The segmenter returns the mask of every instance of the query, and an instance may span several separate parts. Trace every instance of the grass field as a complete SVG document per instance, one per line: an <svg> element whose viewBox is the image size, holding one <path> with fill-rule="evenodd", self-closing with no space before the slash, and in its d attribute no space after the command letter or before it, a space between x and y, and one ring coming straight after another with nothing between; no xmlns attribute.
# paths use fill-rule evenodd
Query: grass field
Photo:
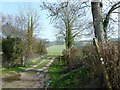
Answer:
<svg viewBox="0 0 120 90"><path fill-rule="evenodd" d="M65 49L65 45L55 45L47 48L48 54L49 55L62 55L62 51Z"/></svg>

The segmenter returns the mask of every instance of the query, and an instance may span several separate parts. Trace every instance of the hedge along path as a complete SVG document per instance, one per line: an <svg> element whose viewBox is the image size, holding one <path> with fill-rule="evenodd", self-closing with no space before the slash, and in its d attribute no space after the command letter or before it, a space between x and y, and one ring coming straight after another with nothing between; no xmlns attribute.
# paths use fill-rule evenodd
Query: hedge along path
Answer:
<svg viewBox="0 0 120 90"><path fill-rule="evenodd" d="M106 66L103 59L101 54L101 50L99 46L97 38L93 38L93 42L96 48L97 53L101 62L102 67L105 79L106 84L108 88L108 89L112 90L112 86L109 79L108 72L106 68Z"/></svg>

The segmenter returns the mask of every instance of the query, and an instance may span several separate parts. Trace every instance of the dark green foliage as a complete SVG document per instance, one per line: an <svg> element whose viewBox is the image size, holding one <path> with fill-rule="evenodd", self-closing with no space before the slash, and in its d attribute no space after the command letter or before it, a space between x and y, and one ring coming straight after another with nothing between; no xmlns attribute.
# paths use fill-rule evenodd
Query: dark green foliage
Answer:
<svg viewBox="0 0 120 90"><path fill-rule="evenodd" d="M8 39L3 39L2 42L2 50L4 53L6 59L10 59L12 57L13 49L13 40L9 37L6 38Z"/></svg>
<svg viewBox="0 0 120 90"><path fill-rule="evenodd" d="M16 37L18 38L13 38L8 36L8 37L2 40L2 44L3 58L3 66L5 62L9 63L10 66L15 66L13 65L21 64L23 55L23 44L20 38Z"/></svg>

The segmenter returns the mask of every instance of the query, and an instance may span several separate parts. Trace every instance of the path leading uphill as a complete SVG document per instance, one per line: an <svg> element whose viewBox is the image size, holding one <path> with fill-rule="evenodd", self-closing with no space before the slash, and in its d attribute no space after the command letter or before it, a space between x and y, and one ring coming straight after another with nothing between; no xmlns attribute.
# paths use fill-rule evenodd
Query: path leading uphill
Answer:
<svg viewBox="0 0 120 90"><path fill-rule="evenodd" d="M45 87L45 83L47 79L47 71L49 67L52 63L54 60L54 58L48 57L48 58L43 60L37 64L32 66L33 67L28 68L22 72L19 73L20 79L11 81L8 81L8 79L2 81L2 85L3 83L2 87L5 88L44 88ZM44 65L40 68L36 68L39 66L43 65L44 64L46 65ZM48 64L46 64L44 63L47 62L46 63Z"/></svg>

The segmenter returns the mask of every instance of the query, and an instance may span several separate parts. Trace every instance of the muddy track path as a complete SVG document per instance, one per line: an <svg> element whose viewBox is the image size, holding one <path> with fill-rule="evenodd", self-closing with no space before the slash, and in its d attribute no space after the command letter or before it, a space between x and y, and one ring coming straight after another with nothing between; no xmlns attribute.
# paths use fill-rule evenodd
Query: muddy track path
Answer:
<svg viewBox="0 0 120 90"><path fill-rule="evenodd" d="M38 64L31 66L33 67L28 68L22 72L18 73L20 74L20 79L9 82L4 80L2 80L2 88L44 88L45 87L45 83L47 79L47 71L49 67L52 63L53 62L55 57L49 57L45 59L44 59L40 62ZM41 65L46 62L47 60L48 62L48 63L42 67L40 68L35 68ZM49 59L50 58L52 59Z"/></svg>

